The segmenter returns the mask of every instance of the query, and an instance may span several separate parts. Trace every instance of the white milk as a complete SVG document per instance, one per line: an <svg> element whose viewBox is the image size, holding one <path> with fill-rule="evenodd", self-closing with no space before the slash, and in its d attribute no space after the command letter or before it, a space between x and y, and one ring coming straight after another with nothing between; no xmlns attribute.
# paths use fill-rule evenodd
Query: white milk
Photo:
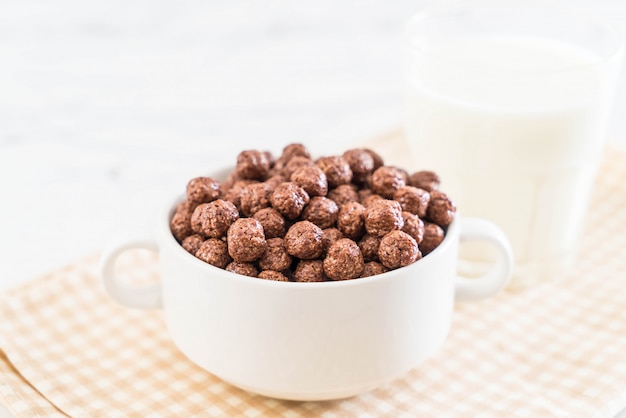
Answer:
<svg viewBox="0 0 626 418"><path fill-rule="evenodd" d="M514 250L517 267L515 280L533 281L551 273L571 255L579 236L595 171L602 147L609 103L598 58L585 50L567 44L526 37L479 38L475 37L435 45L427 60L418 61L415 75L409 75L407 130L416 166L436 170L442 178L442 189L454 199L463 216L480 216L493 220L507 233ZM480 258L480 249L471 250L463 255Z"/></svg>

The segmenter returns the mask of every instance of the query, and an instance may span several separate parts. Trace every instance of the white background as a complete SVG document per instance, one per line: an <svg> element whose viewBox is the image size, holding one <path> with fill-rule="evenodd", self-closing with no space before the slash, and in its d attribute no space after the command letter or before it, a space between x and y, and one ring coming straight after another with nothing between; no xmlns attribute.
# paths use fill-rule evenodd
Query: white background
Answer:
<svg viewBox="0 0 626 418"><path fill-rule="evenodd" d="M403 22L428 2L424 1L348 0L287 1L279 0L254 1L230 0L150 1L4 0L0 5L0 290L99 251L115 230L151 227L160 204L174 193L182 191L188 179L230 162L244 147L278 150L291 141L308 143L314 152L332 152L402 124L403 113L401 57ZM569 4L584 7L619 24L626 22L626 2L619 0L571 0ZM610 138L626 148L626 75L622 76L617 95L617 103Z"/></svg>

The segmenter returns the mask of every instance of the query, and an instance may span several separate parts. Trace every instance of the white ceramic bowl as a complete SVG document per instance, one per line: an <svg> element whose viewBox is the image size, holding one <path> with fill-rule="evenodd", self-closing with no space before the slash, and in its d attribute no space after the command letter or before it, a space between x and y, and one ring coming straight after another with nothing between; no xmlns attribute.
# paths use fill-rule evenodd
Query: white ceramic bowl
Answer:
<svg viewBox="0 0 626 418"><path fill-rule="evenodd" d="M496 226L484 220L456 218L448 228L445 239L434 251L412 265L376 276L345 281L314 283L280 282L241 276L212 266L192 256L179 245L170 232L169 223L176 205L171 203L164 210L160 218L155 239L127 239L111 243L102 255L102 273L105 287L112 298L127 306L137 308L163 308L171 339L181 351L196 364L231 384L249 391L272 397L296 400L321 400L346 397L370 390L401 376L416 367L436 351L449 332L455 299L474 299L489 296L503 288L510 276L512 265L511 249L505 236ZM137 289L118 279L113 272L116 259L125 250L138 247L153 249L160 253L161 284ZM498 257L491 271L480 279L463 279L455 277L459 242L466 239L487 240L497 249Z"/></svg>

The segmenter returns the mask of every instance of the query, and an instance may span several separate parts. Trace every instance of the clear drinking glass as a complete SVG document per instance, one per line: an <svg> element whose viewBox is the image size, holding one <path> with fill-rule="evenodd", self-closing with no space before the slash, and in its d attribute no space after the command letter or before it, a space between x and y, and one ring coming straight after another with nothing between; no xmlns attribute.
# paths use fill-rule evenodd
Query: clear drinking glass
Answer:
<svg viewBox="0 0 626 418"><path fill-rule="evenodd" d="M415 165L436 171L442 177L442 187L455 201L462 215L488 218L502 227L511 240L516 261L512 286L521 287L558 274L575 255L595 175L604 147L612 100L623 54L622 38L607 24L567 9L524 2L519 4L466 2L462 5L424 11L409 20L406 30L408 45L406 131ZM486 248L466 245L462 250L466 270L478 268L491 257Z"/></svg>

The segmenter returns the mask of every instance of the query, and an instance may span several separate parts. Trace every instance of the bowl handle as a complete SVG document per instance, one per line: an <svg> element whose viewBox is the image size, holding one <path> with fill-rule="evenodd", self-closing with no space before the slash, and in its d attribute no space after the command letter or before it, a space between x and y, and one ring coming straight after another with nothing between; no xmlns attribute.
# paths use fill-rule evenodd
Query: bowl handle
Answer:
<svg viewBox="0 0 626 418"><path fill-rule="evenodd" d="M141 248L154 251L158 251L158 247L155 240L144 237L136 237L130 236L115 240L106 246L101 256L100 267L104 288L111 298L119 303L128 307L143 309L156 309L162 307L161 298L161 284L155 284L139 287L130 285L119 278L115 273L115 264L119 256L124 252L132 249Z"/></svg>
<svg viewBox="0 0 626 418"><path fill-rule="evenodd" d="M488 297L496 293L504 288L510 280L514 263L512 250L508 238L500 228L493 223L484 219L476 218L463 218L461 221L461 229L460 236L461 242L478 240L479 241L486 241L493 245L496 250L496 260L489 270L483 275L477 278L471 278L457 277L455 285L455 296L457 301L475 300Z"/></svg>

